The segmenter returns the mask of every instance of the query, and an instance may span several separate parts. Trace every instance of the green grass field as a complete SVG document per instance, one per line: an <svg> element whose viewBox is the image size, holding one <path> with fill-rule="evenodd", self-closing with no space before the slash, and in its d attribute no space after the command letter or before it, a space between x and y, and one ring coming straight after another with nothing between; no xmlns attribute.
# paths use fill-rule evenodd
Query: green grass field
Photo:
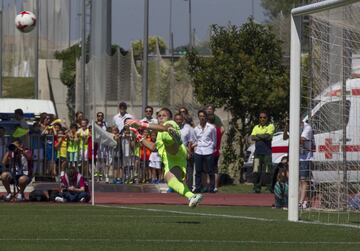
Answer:
<svg viewBox="0 0 360 251"><path fill-rule="evenodd" d="M0 208L1 215L0 224L1 233L0 240L0 250L148 250L215 250L219 251L238 250L331 250L360 250L360 229L341 226L331 226L315 224L291 223L287 221L287 215L285 211L268 208L240 207L213 207L201 206L195 209L191 209L185 206L162 206L158 205L136 206L100 206L59 204L1 203Z"/></svg>

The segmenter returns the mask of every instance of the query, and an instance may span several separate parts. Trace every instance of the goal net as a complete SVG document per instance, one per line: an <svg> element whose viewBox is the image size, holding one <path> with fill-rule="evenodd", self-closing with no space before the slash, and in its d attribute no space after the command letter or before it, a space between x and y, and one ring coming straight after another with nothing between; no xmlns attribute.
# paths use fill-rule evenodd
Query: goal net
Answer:
<svg viewBox="0 0 360 251"><path fill-rule="evenodd" d="M300 104L299 108L300 120L307 121L312 126L316 148L313 148L313 156L311 162L311 168L306 196L307 203L299 206L298 217L302 220L313 220L330 223L343 224L359 224L360 216L360 116L360 15L360 1L335 1L331 0L318 3L311 5L320 8L311 8L303 7L293 10L293 16L301 27L300 40L299 38L301 48L299 69L300 73ZM294 112L290 115L290 119L294 119ZM302 147L298 145L301 152Z"/></svg>

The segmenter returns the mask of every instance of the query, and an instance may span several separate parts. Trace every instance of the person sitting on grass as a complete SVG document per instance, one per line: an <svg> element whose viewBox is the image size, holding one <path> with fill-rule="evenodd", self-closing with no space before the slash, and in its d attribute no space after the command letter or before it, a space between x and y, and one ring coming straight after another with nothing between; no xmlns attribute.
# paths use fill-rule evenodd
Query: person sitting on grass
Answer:
<svg viewBox="0 0 360 251"><path fill-rule="evenodd" d="M276 173L273 174L276 175L276 182L273 189L274 193L275 201L275 208L282 208L286 210L288 206L288 158L289 157L286 156L282 157L281 161L276 168Z"/></svg>
<svg viewBox="0 0 360 251"><path fill-rule="evenodd" d="M67 170L63 176L61 176L60 185L61 192L60 195L62 196L57 196L55 199L56 202L82 202L84 203L89 201L90 199L90 194L85 180L83 176L78 172L76 167L70 166Z"/></svg>
<svg viewBox="0 0 360 251"><path fill-rule="evenodd" d="M150 124L142 121L130 119L126 121L126 125L130 126L130 130L134 133L138 142L153 151L154 151L156 147L164 165L164 177L169 187L179 194L189 199L189 207L196 207L204 197L200 194L196 194L192 193L184 181L186 173L187 157L187 151L181 140L180 133L180 129L176 122L172 120L172 112L167 108L162 108L158 113L158 118L159 124ZM134 127L158 131L158 134L155 143L145 139Z"/></svg>

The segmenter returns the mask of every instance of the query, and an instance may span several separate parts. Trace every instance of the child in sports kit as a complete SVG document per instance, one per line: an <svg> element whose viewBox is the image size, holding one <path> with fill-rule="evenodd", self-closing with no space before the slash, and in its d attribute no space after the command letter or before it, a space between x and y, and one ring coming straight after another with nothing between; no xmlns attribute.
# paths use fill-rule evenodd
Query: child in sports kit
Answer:
<svg viewBox="0 0 360 251"><path fill-rule="evenodd" d="M159 154L157 149L155 148L151 153L149 159L149 166L151 170L151 183L153 184L157 184L160 182L161 178L161 164L162 166L161 158ZM151 141L156 143L157 133L156 131L152 131L151 134Z"/></svg>
<svg viewBox="0 0 360 251"><path fill-rule="evenodd" d="M83 171L81 172L85 177L88 176L88 167L87 163L88 159L88 140L90 132L89 133L88 124L88 120L86 119L82 119L81 122L81 128L79 128L77 132L79 140L79 161L78 165L81 164L82 169L79 169Z"/></svg>
<svg viewBox="0 0 360 251"><path fill-rule="evenodd" d="M57 163L59 163L60 167L60 176L63 176L67 163L67 138L65 134L63 129L60 129L57 133L57 140L55 144L55 148L57 151L57 155L56 153L57 159Z"/></svg>
<svg viewBox="0 0 360 251"><path fill-rule="evenodd" d="M156 147L164 165L164 173L165 179L169 187L179 194L185 197L189 200L189 207L196 207L204 197L200 194L196 194L192 193L184 181L186 172L187 158L187 151L184 145L182 144L180 134L180 129L176 122L172 120L172 112L167 108L162 108L158 113L159 125L155 124L149 124L145 122L131 119L126 122L126 125L131 126L130 129L136 136L136 140L153 151ZM155 143L143 138L143 136L134 127L146 128L158 131L158 134Z"/></svg>
<svg viewBox="0 0 360 251"><path fill-rule="evenodd" d="M77 135L77 126L74 122L72 125L71 123L70 129L67 134L67 150L69 166L72 167L77 165L78 157L79 143L79 139Z"/></svg>
<svg viewBox="0 0 360 251"><path fill-rule="evenodd" d="M151 152L149 149L144 146L140 146L140 167L139 178L142 182L143 183L147 183L151 182L151 171L149 167L149 159ZM148 140L151 141L151 137L149 131L150 130L143 130L142 137L143 135L143 138Z"/></svg>
<svg viewBox="0 0 360 251"><path fill-rule="evenodd" d="M123 169L121 163L121 156L120 158L122 148L121 145L121 139L122 137L117 126L113 126L112 129L113 138L117 143L117 145L115 149L109 153L109 164L112 165L113 169L113 174L114 178L113 180L113 184L122 184L123 182Z"/></svg>

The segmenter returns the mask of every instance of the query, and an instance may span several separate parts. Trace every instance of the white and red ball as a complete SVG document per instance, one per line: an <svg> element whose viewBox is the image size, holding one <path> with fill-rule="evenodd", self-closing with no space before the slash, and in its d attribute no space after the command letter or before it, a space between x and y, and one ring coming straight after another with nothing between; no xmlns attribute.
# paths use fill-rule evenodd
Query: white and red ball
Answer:
<svg viewBox="0 0 360 251"><path fill-rule="evenodd" d="M16 16L15 21L15 23L18 30L24 33L27 33L33 30L36 25L36 17L32 12L28 11L22 11Z"/></svg>

